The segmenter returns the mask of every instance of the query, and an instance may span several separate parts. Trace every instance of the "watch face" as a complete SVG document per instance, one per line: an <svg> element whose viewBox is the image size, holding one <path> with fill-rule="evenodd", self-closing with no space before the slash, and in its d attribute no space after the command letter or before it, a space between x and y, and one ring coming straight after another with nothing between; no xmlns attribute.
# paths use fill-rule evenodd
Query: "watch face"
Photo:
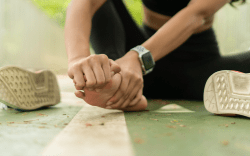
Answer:
<svg viewBox="0 0 250 156"><path fill-rule="evenodd" d="M151 54L149 53L147 53L142 56L142 60L144 64L146 70L148 70L154 67L154 65L155 65Z"/></svg>

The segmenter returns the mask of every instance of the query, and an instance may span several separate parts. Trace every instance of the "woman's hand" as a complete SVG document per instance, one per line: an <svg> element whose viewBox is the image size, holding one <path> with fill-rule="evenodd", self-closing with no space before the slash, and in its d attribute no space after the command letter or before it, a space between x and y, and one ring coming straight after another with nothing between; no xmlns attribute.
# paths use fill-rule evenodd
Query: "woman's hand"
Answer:
<svg viewBox="0 0 250 156"><path fill-rule="evenodd" d="M107 103L107 107L105 108L110 108L118 109L125 108L129 106L132 106L136 104L140 101L142 97L143 81L143 77L142 72L141 65L138 58L138 54L133 51L129 51L126 55L119 59L115 61L121 67L121 71L120 73L122 77L122 81L120 87L116 93Z"/></svg>
<svg viewBox="0 0 250 156"><path fill-rule="evenodd" d="M111 72L118 73L122 70L121 69L117 63L110 59L104 54L103 54L98 55L94 54L84 58L79 58L79 59L69 63L68 74L68 76L72 79L75 84L75 88L78 90L82 90L84 86L85 87L86 87L90 90L94 90L94 89L98 92L100 92L103 87L111 80Z"/></svg>

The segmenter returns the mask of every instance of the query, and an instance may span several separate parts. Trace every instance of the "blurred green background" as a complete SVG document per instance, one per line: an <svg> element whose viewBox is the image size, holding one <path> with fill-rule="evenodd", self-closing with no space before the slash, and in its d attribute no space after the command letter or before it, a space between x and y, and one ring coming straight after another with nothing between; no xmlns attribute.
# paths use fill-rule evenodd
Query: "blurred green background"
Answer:
<svg viewBox="0 0 250 156"><path fill-rule="evenodd" d="M250 12L250 4L248 0L247 3L243 5L239 2L234 4L235 7L230 6L229 4L225 6L217 12L215 18L213 26L216 34L218 43L221 54L225 55L237 53L248 50L250 50L250 28L249 24L250 22L249 18ZM35 5L41 10L45 12L49 17L53 19L63 28L65 24L66 9L71 0L32 0ZM143 13L142 2L141 0L122 0L125 4L128 10L135 21L140 27L142 24Z"/></svg>
<svg viewBox="0 0 250 156"><path fill-rule="evenodd" d="M35 5L40 9L46 13L49 17L57 21L58 24L62 27L64 27L65 23L66 11L67 7L71 0L32 0ZM141 25L142 23L142 17L143 11L141 5L141 0L123 0L132 16L135 20L138 25Z"/></svg>

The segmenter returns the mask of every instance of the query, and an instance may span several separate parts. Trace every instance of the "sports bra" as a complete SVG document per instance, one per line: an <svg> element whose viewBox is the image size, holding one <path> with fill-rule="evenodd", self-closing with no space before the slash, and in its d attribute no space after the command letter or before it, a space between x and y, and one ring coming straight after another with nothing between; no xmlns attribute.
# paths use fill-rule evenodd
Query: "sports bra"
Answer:
<svg viewBox="0 0 250 156"><path fill-rule="evenodd" d="M165 15L169 16L173 16L182 9L186 7L188 4L190 0L142 0L143 4L149 9L155 12Z"/></svg>

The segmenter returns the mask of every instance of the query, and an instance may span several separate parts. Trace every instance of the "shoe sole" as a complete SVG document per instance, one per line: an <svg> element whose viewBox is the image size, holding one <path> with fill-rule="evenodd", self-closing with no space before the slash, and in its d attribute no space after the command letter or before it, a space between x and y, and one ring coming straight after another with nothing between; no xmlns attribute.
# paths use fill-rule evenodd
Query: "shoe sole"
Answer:
<svg viewBox="0 0 250 156"><path fill-rule="evenodd" d="M209 112L217 114L233 114L242 115L248 117L250 117L250 82L250 74L241 73L236 71L223 70L215 73L210 76L207 81L205 86L204 93L204 103L205 107Z"/></svg>
<svg viewBox="0 0 250 156"><path fill-rule="evenodd" d="M40 108L46 106L50 106L58 104L60 101L60 93L58 83L55 75L49 70L44 70L38 73L36 73L14 66L7 66L0 69L0 101L8 106L16 109L27 110L32 110Z"/></svg>

